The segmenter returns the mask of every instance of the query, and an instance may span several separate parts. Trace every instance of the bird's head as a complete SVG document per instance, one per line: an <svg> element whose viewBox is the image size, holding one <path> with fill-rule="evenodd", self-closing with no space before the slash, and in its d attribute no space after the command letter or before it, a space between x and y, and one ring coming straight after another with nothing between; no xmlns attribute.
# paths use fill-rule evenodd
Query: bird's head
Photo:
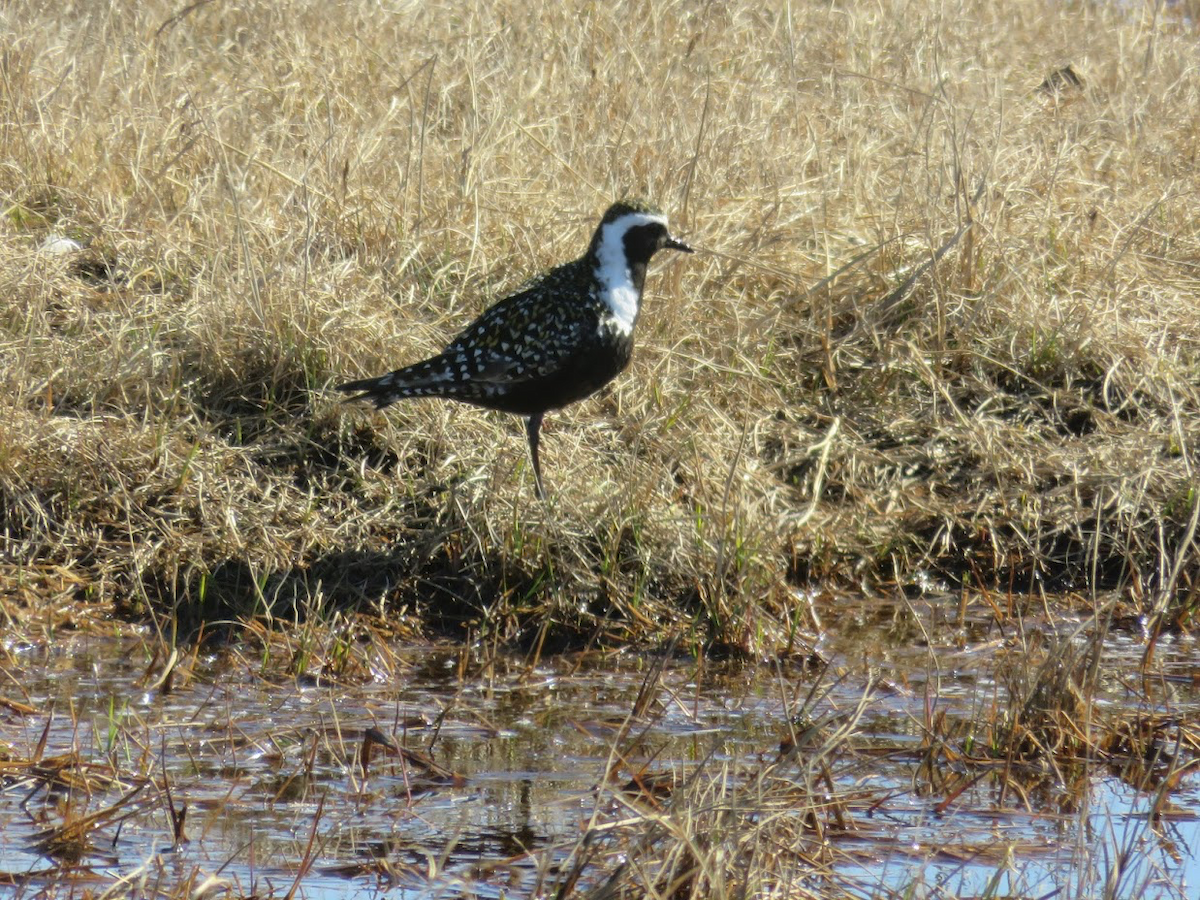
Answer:
<svg viewBox="0 0 1200 900"><path fill-rule="evenodd" d="M693 249L670 234L665 216L656 208L643 202L622 200L612 204L604 214L592 240L590 252L602 266L623 259L628 266L645 266L656 252L665 248L692 254Z"/></svg>

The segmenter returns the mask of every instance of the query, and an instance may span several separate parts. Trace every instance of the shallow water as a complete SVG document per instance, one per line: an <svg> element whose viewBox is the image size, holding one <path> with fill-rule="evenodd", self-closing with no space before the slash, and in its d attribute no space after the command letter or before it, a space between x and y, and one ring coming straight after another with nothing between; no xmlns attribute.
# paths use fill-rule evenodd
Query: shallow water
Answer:
<svg viewBox="0 0 1200 900"><path fill-rule="evenodd" d="M50 643L4 644L0 695L33 707L26 715L0 706L0 759L18 760L76 752L93 780L47 794L15 764L0 770L0 895L32 897L50 885L64 895L104 889L120 877L165 891L215 875L241 893L285 895L299 877L301 896L527 896L538 883L529 850L563 861L594 814L612 816L611 789L596 791L613 761L610 752L654 659L629 653L546 659L529 671L520 660L463 678L457 648L398 647L388 669L405 673L360 684L318 684L313 678L267 683L251 663L229 654L199 659L188 682L167 694L146 687L145 640L136 633L125 638L61 637ZM1145 816L1153 799L1093 766L1082 781L1058 785L1034 778L1028 796L1000 795L1000 778L983 777L940 812L945 793L913 791L914 759L929 715L966 719L1004 700L1007 682L997 661L1050 627L1031 618L1002 632L983 618L960 617L954 597L897 603L826 603L826 634L813 649L830 665L814 715L853 709L870 683L875 685L854 745L876 753L837 768L839 786L885 798L875 809L852 812L853 833L840 837L839 883L866 897L912 888L912 896L1017 896L1099 896L1107 878L1117 877L1111 897L1189 897L1200 887L1200 776L1184 778L1157 833ZM666 664L650 711L620 743L628 755L616 783L628 780L630 764L678 774L727 761L770 759L818 674L807 665L723 666L680 657ZM1169 637L1157 647L1159 712L1200 717L1200 650L1193 639ZM1141 635L1115 630L1104 645L1099 708L1125 711L1141 701L1133 678L1145 648ZM123 813L95 830L78 866L33 845L40 828L60 823L65 807L80 815L106 808L141 785ZM364 783L359 758L364 732L373 727L445 768L440 775L376 752ZM165 770L176 806L187 802L186 842L172 849L172 826L159 787Z"/></svg>

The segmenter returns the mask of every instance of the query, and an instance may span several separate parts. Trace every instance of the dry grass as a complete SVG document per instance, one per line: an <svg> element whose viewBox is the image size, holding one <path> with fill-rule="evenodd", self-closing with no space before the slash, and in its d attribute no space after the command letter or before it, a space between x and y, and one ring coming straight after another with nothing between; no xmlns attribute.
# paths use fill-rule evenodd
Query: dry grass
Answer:
<svg viewBox="0 0 1200 900"><path fill-rule="evenodd" d="M683 639L759 652L785 645L791 624L790 586L827 577L905 582L922 570L1004 591L1119 588L1134 606L1175 624L1196 612L1196 444L1200 428L1200 241L1195 17L1150 5L1030 2L1011 4L605 4L576 7L416 3L6 4L0 75L5 111L0 132L0 477L5 617L53 622L124 608L178 613L185 631L204 619L360 602L458 633L464 625L493 641L568 643L655 638L681 623ZM542 454L553 503L535 501L518 421L438 401L409 402L383 416L341 405L329 386L429 354L503 290L581 250L606 202L622 194L650 195L671 212L673 228L706 252L654 270L633 367L607 393L553 417ZM1045 76L1069 62L1083 86L1037 91ZM77 238L88 251L57 256L40 249L51 234Z"/></svg>

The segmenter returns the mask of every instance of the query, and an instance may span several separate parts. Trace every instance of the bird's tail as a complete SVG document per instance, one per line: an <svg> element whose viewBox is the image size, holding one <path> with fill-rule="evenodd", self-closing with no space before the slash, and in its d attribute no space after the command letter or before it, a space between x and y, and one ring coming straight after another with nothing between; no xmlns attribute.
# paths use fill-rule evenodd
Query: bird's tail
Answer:
<svg viewBox="0 0 1200 900"><path fill-rule="evenodd" d="M435 358L397 370L380 377L352 381L336 386L337 390L351 395L346 401L365 400L373 403L378 410L406 397L435 396L446 393L450 376L448 369L440 358Z"/></svg>
<svg viewBox="0 0 1200 900"><path fill-rule="evenodd" d="M374 403L376 409L381 409L400 398L392 396L386 380L391 376L384 376L379 378L365 379L345 383L335 387L339 391L353 395L346 398L346 402L360 400L368 400Z"/></svg>

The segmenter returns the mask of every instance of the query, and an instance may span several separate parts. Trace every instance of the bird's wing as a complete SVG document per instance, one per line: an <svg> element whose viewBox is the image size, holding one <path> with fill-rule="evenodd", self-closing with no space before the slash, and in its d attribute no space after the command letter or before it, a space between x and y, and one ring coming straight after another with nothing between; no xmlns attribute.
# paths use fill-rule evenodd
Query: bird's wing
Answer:
<svg viewBox="0 0 1200 900"><path fill-rule="evenodd" d="M500 384L514 384L553 375L577 349L589 326L596 328L596 322L589 323L587 310L578 304L563 304L535 286L501 300L484 313L461 333L444 351L443 356L458 360L469 380Z"/></svg>

